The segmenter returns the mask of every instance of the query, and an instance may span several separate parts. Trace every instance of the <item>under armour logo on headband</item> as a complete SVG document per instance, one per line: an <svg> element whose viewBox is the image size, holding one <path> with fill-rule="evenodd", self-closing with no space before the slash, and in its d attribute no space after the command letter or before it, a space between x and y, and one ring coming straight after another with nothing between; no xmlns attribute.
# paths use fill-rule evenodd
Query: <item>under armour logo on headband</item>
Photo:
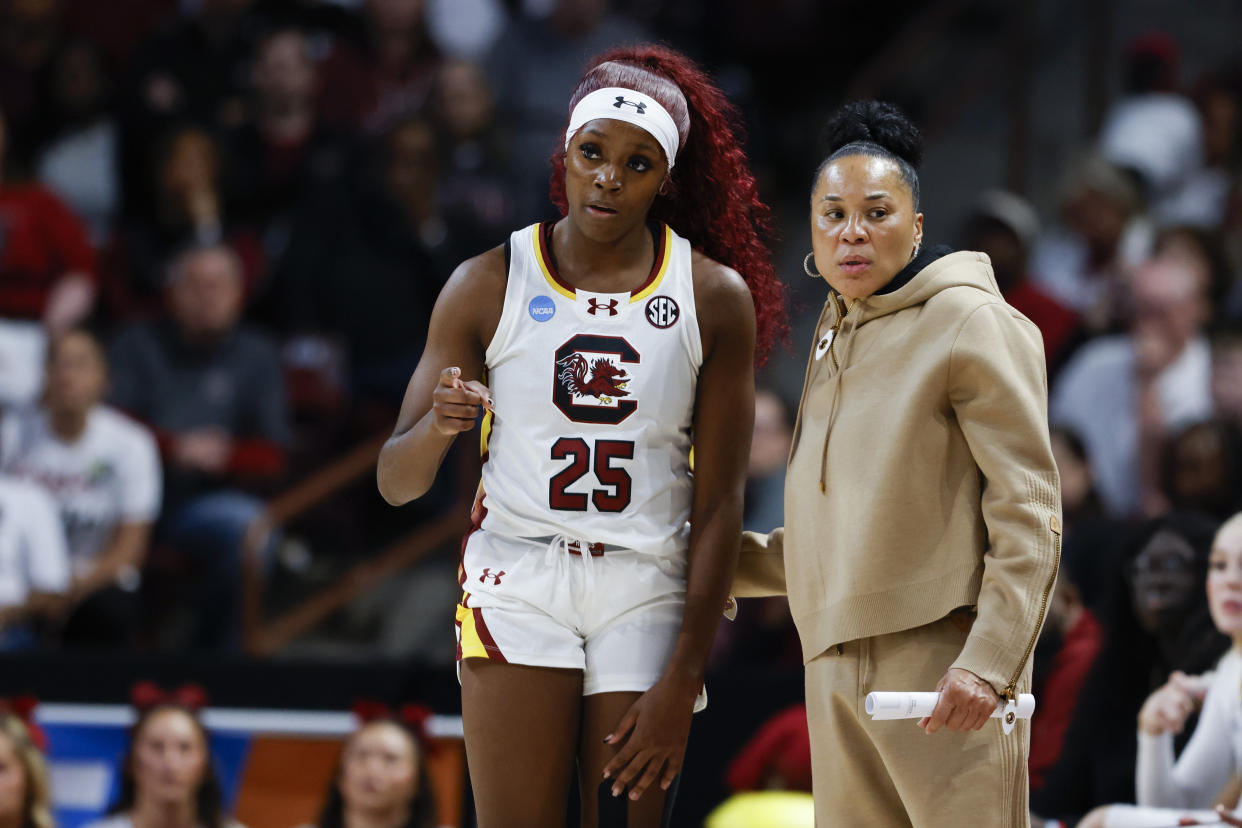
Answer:
<svg viewBox="0 0 1242 828"><path fill-rule="evenodd" d="M617 86L598 89L586 95L573 107L565 135L565 149L569 149L571 140L586 123L598 119L609 119L630 123L652 135L662 149L670 169L674 166L675 159L682 137L673 118L660 102L642 92Z"/></svg>
<svg viewBox="0 0 1242 828"><path fill-rule="evenodd" d="M635 102L627 100L622 96L618 95L613 106L618 109L625 105L633 106L636 110L638 115L645 114L647 104L643 102Z"/></svg>

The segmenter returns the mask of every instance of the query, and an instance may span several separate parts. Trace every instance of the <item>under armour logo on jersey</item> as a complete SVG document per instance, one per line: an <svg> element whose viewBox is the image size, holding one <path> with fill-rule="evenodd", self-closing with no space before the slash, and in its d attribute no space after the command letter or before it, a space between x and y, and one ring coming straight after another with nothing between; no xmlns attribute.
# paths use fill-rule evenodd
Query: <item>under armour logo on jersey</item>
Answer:
<svg viewBox="0 0 1242 828"><path fill-rule="evenodd" d="M480 583L486 583L487 579L492 579L493 585L499 585L501 577L507 573L503 570L493 573L490 568L484 568L482 574L479 579Z"/></svg>
<svg viewBox="0 0 1242 828"><path fill-rule="evenodd" d="M599 302L597 299L592 297L588 300L589 304L588 313L594 316L598 310L607 310L610 317L618 315L617 307L619 303L617 299L611 299L604 303Z"/></svg>
<svg viewBox="0 0 1242 828"><path fill-rule="evenodd" d="M635 102L627 100L622 96L618 95L613 106L619 110L624 105L628 105L634 107L639 115L645 114L646 103L642 102Z"/></svg>

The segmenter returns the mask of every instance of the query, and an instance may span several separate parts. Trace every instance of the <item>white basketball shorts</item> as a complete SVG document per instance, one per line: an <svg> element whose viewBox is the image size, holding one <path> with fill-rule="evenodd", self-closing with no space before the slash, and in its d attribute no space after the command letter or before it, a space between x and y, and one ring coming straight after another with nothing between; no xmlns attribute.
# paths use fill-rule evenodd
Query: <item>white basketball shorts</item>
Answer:
<svg viewBox="0 0 1242 828"><path fill-rule="evenodd" d="M681 627L685 598L685 560L595 544L561 535L537 539L512 538L477 529L466 541L462 557L463 596L456 611L457 659L485 658L506 663L581 670L584 675L584 695L611 692L646 692L663 673Z"/></svg>

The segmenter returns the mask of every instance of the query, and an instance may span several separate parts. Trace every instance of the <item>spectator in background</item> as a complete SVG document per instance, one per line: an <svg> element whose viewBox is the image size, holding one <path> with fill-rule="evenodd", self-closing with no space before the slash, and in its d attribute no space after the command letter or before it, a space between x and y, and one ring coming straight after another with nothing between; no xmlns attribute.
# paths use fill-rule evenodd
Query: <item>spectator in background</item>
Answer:
<svg viewBox="0 0 1242 828"><path fill-rule="evenodd" d="M252 287L264 265L261 247L255 235L228 216L221 181L222 170L218 147L209 133L195 126L181 126L166 135L153 159L157 177L153 212L148 216L128 222L104 255L103 274L104 301L110 316L119 322L152 317L163 308L165 276L172 257L188 246L226 242L242 260L246 288Z"/></svg>
<svg viewBox="0 0 1242 828"><path fill-rule="evenodd" d="M356 395L383 400L395 408L422 351L431 309L440 290L456 263L475 251L462 251L457 228L442 216L439 207L435 135L428 123L415 117L398 121L377 141L373 168L348 202L333 199L308 210L296 232L279 279L279 305L284 311L285 331L342 337L349 347L349 370Z"/></svg>
<svg viewBox="0 0 1242 828"><path fill-rule="evenodd" d="M22 165L30 162L38 136L34 126L34 116L38 105L40 76L45 69L61 39L63 26L62 0L3 0L0 4L0 98L10 122L9 149Z"/></svg>
<svg viewBox="0 0 1242 828"><path fill-rule="evenodd" d="M1210 384L1213 409L1218 416L1230 422L1237 428L1242 429L1242 329L1236 325L1217 325L1210 334L1211 374Z"/></svg>
<svg viewBox="0 0 1242 828"><path fill-rule="evenodd" d="M179 5L179 0L111 0L107 3L100 3L96 0L64 0L64 26L71 36L89 39L98 46L110 71L118 78L129 74L136 51L158 24Z"/></svg>
<svg viewBox="0 0 1242 828"><path fill-rule="evenodd" d="M1209 323L1219 321L1226 317L1229 292L1234 285L1234 278L1223 238L1217 231L1185 225L1172 225L1162 228L1157 234L1153 248L1153 256L1180 260L1192 268L1204 289L1208 301Z"/></svg>
<svg viewBox="0 0 1242 828"><path fill-rule="evenodd" d="M1138 715L1138 758L1136 784L1138 806L1114 805L1095 811L1078 824L1083 828L1142 828L1154 825L1222 824L1218 816L1210 810L1213 802L1232 786L1242 768L1242 744L1237 737L1242 725L1242 536L1242 515L1234 515L1222 526L1213 543L1206 585L1210 611L1216 630L1232 639L1233 645L1210 674L1199 676L1176 672L1146 700ZM1183 751L1174 759L1174 738L1185 733L1190 715L1201 708L1201 714ZM1229 806L1236 807L1236 785Z"/></svg>
<svg viewBox="0 0 1242 828"><path fill-rule="evenodd" d="M1028 761L1031 789L1043 788L1045 773L1059 761L1073 713L1079 702L1085 682L1104 645L1105 633L1095 615L1084 603L1082 592L1078 586L1084 561L1081 555L1065 558L1048 609L1048 615L1036 648L1032 683L1033 693L1039 701L1039 715L1031 719L1031 741ZM1107 550L1090 550L1103 556Z"/></svg>
<svg viewBox="0 0 1242 828"><path fill-rule="evenodd" d="M62 201L40 184L9 180L5 175L9 134L7 117L0 113L0 228L3 232L3 245L0 249L0 318L40 321L52 333L63 331L85 319L94 307L96 291L95 256L83 225Z"/></svg>
<svg viewBox="0 0 1242 828"><path fill-rule="evenodd" d="M548 218L545 192L550 173L549 158L555 152L563 152L563 133L565 126L565 105L589 57L619 45L653 40L641 27L627 18L610 10L610 0L550 0L547 13L538 19L513 15L484 63L491 81L500 120L512 142L512 168L522 176L516 183L518 223Z"/></svg>
<svg viewBox="0 0 1242 828"><path fill-rule="evenodd" d="M424 740L408 725L394 718L378 718L363 724L347 741L342 751L339 768L333 780L315 828L356 828L360 826L382 826L386 828L434 828L436 821L435 803L426 769Z"/></svg>
<svg viewBox="0 0 1242 828"><path fill-rule="evenodd" d="M733 792L752 790L790 790L810 793L812 789L811 768L811 749L806 706L798 704L779 712L766 721L738 753L730 764L727 773L727 784Z"/></svg>
<svg viewBox="0 0 1242 828"><path fill-rule="evenodd" d="M1097 611L1114 575L1113 549L1121 524L1107 516L1097 491L1084 444L1073 430L1065 427L1054 427L1051 431L1051 444L1061 483L1062 520L1063 524L1062 565L1075 571L1074 582L1087 606Z"/></svg>
<svg viewBox="0 0 1242 828"><path fill-rule="evenodd" d="M506 17L504 0L427 0L426 20L430 36L440 50L447 55L472 60L482 58L501 33Z"/></svg>
<svg viewBox="0 0 1242 828"><path fill-rule="evenodd" d="M790 409L776 392L770 389L760 389L756 392L754 425L748 464L743 516L743 528L748 531L767 532L784 525L784 486L786 466L792 439L793 425Z"/></svg>
<svg viewBox="0 0 1242 828"><path fill-rule="evenodd" d="M1031 249L1039 237L1039 221L1034 207L1020 196L1002 190L990 190L980 195L966 221L962 234L961 249L982 251L988 255L999 287L1006 301L1040 328L1044 343L1044 350L1049 366L1058 366L1066 354L1078 326L1076 313L1029 278L1028 260Z"/></svg>
<svg viewBox="0 0 1242 828"><path fill-rule="evenodd" d="M1059 224L1041 236L1032 253L1030 270L1032 278L1050 294L1078 314L1089 335L1117 330L1127 317L1129 309L1127 269L1148 259L1151 242L1150 224L1144 215L1141 195L1133 179L1100 156L1086 156L1066 169L1059 186Z"/></svg>
<svg viewBox="0 0 1242 828"><path fill-rule="evenodd" d="M282 474L289 431L281 370L273 341L239 324L242 307L243 280L241 262L229 247L217 244L191 248L174 258L168 276L168 314L160 320L132 325L119 335L112 347L113 380L110 402L148 424L155 432L165 466L165 512L156 536L173 550L178 565L191 564L180 587L193 590L188 607L197 617L184 619L194 628L190 645L225 647L237 644L238 577L245 531L263 510L263 501L245 490L274 483Z"/></svg>
<svg viewBox="0 0 1242 828"><path fill-rule="evenodd" d="M437 76L431 104L438 137L440 168L440 201L446 214L468 232L464 241L467 252L482 251L503 242L509 229L517 223L513 176L503 132L496 119L493 97L486 75L480 65L460 60L449 60L444 63Z"/></svg>
<svg viewBox="0 0 1242 828"><path fill-rule="evenodd" d="M1207 74L1196 84L1193 95L1203 126L1205 167L1232 180L1241 171L1242 159L1242 103L1236 66L1231 77L1228 69Z"/></svg>
<svg viewBox="0 0 1242 828"><path fill-rule="evenodd" d="M199 698L182 700L161 694L158 688L145 684L135 688L138 717L130 732L129 744L119 770L120 792L107 817L89 824L87 828L146 828L154 825L163 828L242 828L239 824L226 816L221 788L212 762L209 734L199 718Z"/></svg>
<svg viewBox="0 0 1242 828"><path fill-rule="evenodd" d="M1071 429L1053 428L1050 440L1061 484L1063 540L1060 573L1034 655L1032 687L1040 706L1040 714L1031 720L1031 743L1028 760L1031 788L1037 798L1047 782L1047 774L1061 762L1073 718L1083 699L1084 687L1106 643L1106 632L1099 620L1102 614L1112 614L1119 555L1116 538L1124 533L1121 524L1107 518L1097 495L1083 443Z"/></svg>
<svg viewBox="0 0 1242 828"><path fill-rule="evenodd" d="M139 215L150 211L149 200L154 188L147 159L153 154L153 142L177 124L191 123L210 131L230 129L244 123L246 70L251 54L251 33L258 20L251 10L254 0L199 0L189 11L175 17L143 43L135 57L131 85L121 99L127 104L123 116L123 168L127 214Z"/></svg>
<svg viewBox="0 0 1242 828"><path fill-rule="evenodd" d="M326 121L333 126L356 128L373 135L382 131L396 119L419 111L426 101L440 57L428 34L425 22L425 0L364 0L359 30L353 39L340 39L322 65L320 106Z"/></svg>
<svg viewBox="0 0 1242 828"><path fill-rule="evenodd" d="M1113 587L1106 607L1097 615L1105 629L1105 644L1083 684L1057 763L1045 772L1043 788L1031 792L1031 809L1043 817L1079 816L1102 803L1134 801L1136 747L1133 727L1146 696L1164 683L1175 669L1194 675L1210 668L1228 646L1228 640L1213 629L1204 592L1209 554L1217 523L1198 516L1174 513L1146 523L1130 534L1120 555L1113 559Z"/></svg>
<svg viewBox="0 0 1242 828"><path fill-rule="evenodd" d="M1234 514L1242 505L1242 435L1232 423L1217 419L1192 424L1166 442L1161 459L1161 489L1165 498L1176 510L1200 512L1222 521Z"/></svg>
<svg viewBox="0 0 1242 828"><path fill-rule="evenodd" d="M1100 152L1111 162L1136 173L1152 216L1161 222L1190 222L1208 226L1219 224L1221 203L1217 200L1215 220L1210 209L1205 210L1201 193L1193 191L1193 182L1203 167L1204 151L1203 131L1199 113L1191 101L1179 92L1179 49L1175 40L1165 32L1152 32L1136 38L1125 49L1122 79L1124 95L1104 117L1099 140Z"/></svg>
<svg viewBox="0 0 1242 828"><path fill-rule="evenodd" d="M30 730L22 719L12 713L0 712L0 825L13 826L17 828L55 828L47 764L39 747L35 744Z"/></svg>
<svg viewBox="0 0 1242 828"><path fill-rule="evenodd" d="M317 76L307 36L295 27L274 28L258 41L250 76L250 119L225 137L225 188L230 214L261 237L265 260L276 263L284 255L291 235L294 216L299 204L318 188L339 186L350 165L349 148L344 137L319 123L315 108Z"/></svg>
<svg viewBox="0 0 1242 828"><path fill-rule="evenodd" d="M32 648L37 642L38 622L54 613L61 597L69 588L71 573L63 529L57 516L55 504L42 487L0 473L0 651Z"/></svg>
<svg viewBox="0 0 1242 828"><path fill-rule="evenodd" d="M1170 200L1161 218L1205 229L1216 229L1221 227L1227 214L1231 193L1237 182L1240 140L1239 125L1240 104L1238 94L1227 74L1212 72L1196 84L1191 96L1201 123L1202 162L1196 169L1186 172L1174 199Z"/></svg>
<svg viewBox="0 0 1242 828"><path fill-rule="evenodd" d="M773 389L758 388L755 397L755 413L743 508L743 526L746 531L769 532L784 525L784 483L794 424L790 408ZM799 641L786 596L748 598L734 621L719 627L710 660L714 666L747 667L796 667L802 663ZM801 707L803 726L805 732L805 707ZM764 743L773 746L772 738L764 737ZM743 789L730 782L735 791ZM753 763L753 757L742 764Z"/></svg>
<svg viewBox="0 0 1242 828"><path fill-rule="evenodd" d="M111 113L111 90L99 50L88 40L74 40L65 44L52 60L42 96L44 145L37 161L36 172L42 183L66 201L88 226L92 243L98 250L109 237L120 202L119 155L119 124Z"/></svg>
<svg viewBox="0 0 1242 828"><path fill-rule="evenodd" d="M1133 274L1134 315L1128 334L1102 338L1086 344L1065 367L1052 389L1050 414L1053 424L1069 426L1083 437L1100 495L1109 514L1119 517L1155 513L1164 505L1158 491L1158 458L1165 436L1185 424L1211 415L1209 350L1203 331L1208 315L1208 302L1203 281L1184 260L1165 257L1148 262Z"/></svg>
<svg viewBox="0 0 1242 828"><path fill-rule="evenodd" d="M0 421L0 470L44 487L55 499L68 548L73 574L62 638L66 645L119 645L131 643L138 619L137 589L152 527L160 511L161 473L155 442L147 429L101 403L107 389L107 364L102 347L92 334L78 328L53 339L49 351L46 386L40 406L9 413Z"/></svg>

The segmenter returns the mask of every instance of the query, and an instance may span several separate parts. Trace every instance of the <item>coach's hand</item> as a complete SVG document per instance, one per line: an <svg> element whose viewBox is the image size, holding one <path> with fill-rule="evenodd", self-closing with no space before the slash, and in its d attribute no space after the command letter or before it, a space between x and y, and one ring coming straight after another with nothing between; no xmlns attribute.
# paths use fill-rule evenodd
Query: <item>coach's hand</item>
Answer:
<svg viewBox="0 0 1242 828"><path fill-rule="evenodd" d="M448 437L474 428L480 406L493 411L493 399L489 388L478 381L464 381L460 379L461 370L455 366L443 369L433 395L433 428Z"/></svg>
<svg viewBox="0 0 1242 828"><path fill-rule="evenodd" d="M638 800L649 786L659 780L661 789L668 790L681 769L698 688L691 690L664 677L634 703L622 718L618 726L604 741L620 749L603 771L604 779L614 779L612 794L617 797L628 788L630 800Z"/></svg>
<svg viewBox="0 0 1242 828"><path fill-rule="evenodd" d="M950 668L935 688L941 695L931 715L920 720L919 724L929 735L943 728L956 731L981 729L995 710L1001 699L991 685L972 672L958 668Z"/></svg>

